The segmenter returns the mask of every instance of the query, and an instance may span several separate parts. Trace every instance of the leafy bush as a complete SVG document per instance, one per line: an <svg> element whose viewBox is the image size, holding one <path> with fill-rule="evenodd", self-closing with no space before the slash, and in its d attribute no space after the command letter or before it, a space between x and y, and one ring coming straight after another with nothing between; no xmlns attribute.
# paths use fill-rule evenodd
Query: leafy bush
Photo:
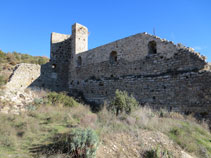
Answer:
<svg viewBox="0 0 211 158"><path fill-rule="evenodd" d="M48 103L51 104L55 104L53 105L59 104L63 104L65 106L73 107L78 105L79 103L74 100L73 98L68 96L64 93L61 93L51 92L47 95Z"/></svg>
<svg viewBox="0 0 211 158"><path fill-rule="evenodd" d="M70 142L69 140L71 153L74 155L72 156L78 158L82 157L91 158L95 157L97 148L99 144L99 140L97 135L93 130L89 129L81 130L83 129L74 129L71 133L72 137Z"/></svg>
<svg viewBox="0 0 211 158"><path fill-rule="evenodd" d="M31 152L38 153L42 155L48 154L50 155L59 154L57 153L68 155L72 158L94 158L96 157L96 153L99 143L98 134L97 136L96 132L90 129L85 129L75 128L77 129L73 129L70 133L60 134L58 134L52 138L52 143L51 143L47 145L36 146L35 148L31 148Z"/></svg>
<svg viewBox="0 0 211 158"><path fill-rule="evenodd" d="M130 97L126 91L124 91L116 90L114 99L111 102L108 108L109 110L113 111L116 115L117 117L120 113L124 113L123 112L127 114L130 114L133 109L139 105L137 101L132 95Z"/></svg>

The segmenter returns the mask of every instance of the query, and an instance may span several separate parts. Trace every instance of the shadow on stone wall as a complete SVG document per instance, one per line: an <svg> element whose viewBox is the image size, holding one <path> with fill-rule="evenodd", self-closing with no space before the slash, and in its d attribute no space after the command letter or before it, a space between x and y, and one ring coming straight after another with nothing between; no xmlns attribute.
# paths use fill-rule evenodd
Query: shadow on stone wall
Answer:
<svg viewBox="0 0 211 158"><path fill-rule="evenodd" d="M61 78L56 71L54 65L50 62L47 63L41 66L40 75L37 79L32 82L28 88L37 89L44 89L52 91L61 92L59 91L64 91L68 90L67 87L67 82L62 81Z"/></svg>
<svg viewBox="0 0 211 158"><path fill-rule="evenodd" d="M47 63L43 65L41 65L40 76L34 81L33 81L29 87L30 88L49 89L47 90L59 92L62 91L68 91L68 74L69 70L68 70L70 62L71 56L71 39L70 37L68 38L63 40L63 41L51 43L51 57L50 62Z"/></svg>

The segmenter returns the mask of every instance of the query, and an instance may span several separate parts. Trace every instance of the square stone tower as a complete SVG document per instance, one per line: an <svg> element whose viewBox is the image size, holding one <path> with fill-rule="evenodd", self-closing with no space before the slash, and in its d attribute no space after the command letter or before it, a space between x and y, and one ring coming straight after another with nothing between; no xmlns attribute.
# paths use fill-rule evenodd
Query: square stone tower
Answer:
<svg viewBox="0 0 211 158"><path fill-rule="evenodd" d="M73 25L72 26L72 37L71 35L72 43L72 55L81 53L82 52L87 51L88 49L88 29L84 26L80 24L76 23Z"/></svg>

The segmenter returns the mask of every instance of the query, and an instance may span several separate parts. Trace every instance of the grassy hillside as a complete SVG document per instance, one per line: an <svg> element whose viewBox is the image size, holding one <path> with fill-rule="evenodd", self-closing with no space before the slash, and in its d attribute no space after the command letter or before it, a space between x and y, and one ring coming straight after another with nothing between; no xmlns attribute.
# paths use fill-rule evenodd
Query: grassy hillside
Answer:
<svg viewBox="0 0 211 158"><path fill-rule="evenodd" d="M136 105L136 101L125 93L118 94L114 100L108 105L104 105L105 108L96 113L92 112L87 105L80 104L72 98L60 93L46 93L41 99L36 99L28 107L28 112L22 113L21 115L1 114L0 121L0 157L5 158L20 158L41 157L41 155L59 155L62 157L75 157L72 155L83 153L89 149L95 153L95 149L97 150L96 154L98 158L115 157L131 157L160 158L180 157L180 151L183 150L198 157L205 158L211 157L211 135L205 123L199 123L190 116L186 116L176 113L168 112L164 110L158 111L154 111L147 107L141 107ZM132 108L128 112L128 105ZM118 116L115 112L119 109Z"/></svg>
<svg viewBox="0 0 211 158"><path fill-rule="evenodd" d="M0 63L3 64L1 63L6 63L11 65L15 65L21 63L25 63L40 64L40 65L44 64L50 60L46 57L36 56L32 56L27 54L23 54L15 52L10 53L6 53L0 50Z"/></svg>
<svg viewBox="0 0 211 158"><path fill-rule="evenodd" d="M32 56L27 54L23 54L15 52L10 53L6 53L0 50L0 87L5 84L8 79L8 78L12 72L15 65L21 63L25 63L40 64L40 65L44 64L50 60L46 57L36 56Z"/></svg>

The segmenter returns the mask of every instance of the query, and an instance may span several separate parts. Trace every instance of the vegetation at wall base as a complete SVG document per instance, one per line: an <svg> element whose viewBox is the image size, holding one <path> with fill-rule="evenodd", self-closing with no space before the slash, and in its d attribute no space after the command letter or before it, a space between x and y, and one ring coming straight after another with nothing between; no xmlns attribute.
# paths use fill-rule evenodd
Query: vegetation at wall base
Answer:
<svg viewBox="0 0 211 158"><path fill-rule="evenodd" d="M138 154L144 158L152 156L155 158L162 156L165 158L175 157L175 150L178 148L171 148L167 139L171 140L183 150L197 157L208 158L211 156L211 135L205 124L201 124L195 120L190 116L187 117L180 114L163 110L155 111L147 107L135 107L135 110L131 110L130 113L124 112L117 114L104 108L97 113L92 113L88 106L80 104L71 97L67 96L63 93L49 92L42 98L37 98L29 106L28 110L20 115L6 114L0 114L0 157L7 158L29 158L54 155L59 155L65 157L91 157L89 158L99 157L103 154L107 156L113 152L113 157L123 154L129 157L136 154L133 150L137 150ZM68 106L65 100L70 100L70 98L75 101ZM151 145L146 148L145 147L150 144L149 140L153 140ZM127 97L126 93L119 93ZM161 140L166 140L162 145ZM160 116L161 111L164 115ZM105 104L105 107L110 106Z"/></svg>
<svg viewBox="0 0 211 158"><path fill-rule="evenodd" d="M53 105L58 104L71 107L79 105L79 103L73 99L73 98L66 95L67 94L63 92L59 93L54 92L50 92L47 96L48 104L52 104Z"/></svg>

